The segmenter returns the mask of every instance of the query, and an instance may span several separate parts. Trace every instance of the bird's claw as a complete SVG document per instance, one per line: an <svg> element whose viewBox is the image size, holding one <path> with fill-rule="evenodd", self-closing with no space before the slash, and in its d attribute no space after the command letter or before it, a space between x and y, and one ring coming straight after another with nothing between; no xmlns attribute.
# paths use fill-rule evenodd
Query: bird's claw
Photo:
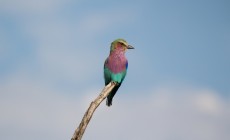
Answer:
<svg viewBox="0 0 230 140"><path fill-rule="evenodd" d="M112 84L116 85L114 86L118 85L118 83L114 81L112 81Z"/></svg>

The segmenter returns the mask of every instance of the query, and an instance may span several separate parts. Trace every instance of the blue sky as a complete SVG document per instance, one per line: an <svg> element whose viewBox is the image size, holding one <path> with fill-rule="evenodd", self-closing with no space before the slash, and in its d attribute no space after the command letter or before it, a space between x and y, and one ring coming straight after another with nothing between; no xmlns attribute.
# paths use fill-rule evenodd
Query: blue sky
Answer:
<svg viewBox="0 0 230 140"><path fill-rule="evenodd" d="M108 1L100 0L96 2L89 1L55 0L19 0L0 0L0 109L3 115L0 116L0 139L8 140L15 138L22 140L33 139L37 135L44 140L70 139L75 128L79 122L89 104L99 93L103 87L103 64L109 52L110 43L116 38L125 38L136 49L128 51L126 55L129 61L129 68L127 76L117 95L111 108L107 108L103 102L99 107L88 127L84 136L85 140L94 138L101 139L143 139L138 134L148 139L172 140L176 139L219 140L226 140L230 138L228 132L230 125L229 99L230 91L230 62L230 2L225 0L178 0L172 1L168 0L116 1ZM143 130L137 131L136 126L142 126Z"/></svg>

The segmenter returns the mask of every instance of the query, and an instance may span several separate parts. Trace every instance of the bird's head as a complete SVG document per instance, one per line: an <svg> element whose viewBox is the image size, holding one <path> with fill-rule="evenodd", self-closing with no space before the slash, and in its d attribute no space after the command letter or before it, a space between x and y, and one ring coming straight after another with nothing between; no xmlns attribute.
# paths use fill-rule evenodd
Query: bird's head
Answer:
<svg viewBox="0 0 230 140"><path fill-rule="evenodd" d="M134 49L134 47L133 47L126 42L126 40L122 39L118 39L114 40L111 44L110 52L112 52L116 50L125 52L127 49Z"/></svg>

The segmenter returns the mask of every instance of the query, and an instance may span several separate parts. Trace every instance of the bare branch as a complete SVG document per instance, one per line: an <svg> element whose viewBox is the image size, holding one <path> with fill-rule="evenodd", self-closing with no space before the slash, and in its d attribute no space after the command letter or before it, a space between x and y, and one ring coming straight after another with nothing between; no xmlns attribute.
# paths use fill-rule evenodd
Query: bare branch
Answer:
<svg viewBox="0 0 230 140"><path fill-rule="evenodd" d="M93 114L96 109L100 104L108 95L113 88L114 88L116 84L112 82L111 82L106 86L104 88L97 98L93 101L91 103L89 107L84 115L84 117L83 117L81 122L78 127L75 131L71 139L72 140L81 140L81 139L88 124L91 119L91 118Z"/></svg>

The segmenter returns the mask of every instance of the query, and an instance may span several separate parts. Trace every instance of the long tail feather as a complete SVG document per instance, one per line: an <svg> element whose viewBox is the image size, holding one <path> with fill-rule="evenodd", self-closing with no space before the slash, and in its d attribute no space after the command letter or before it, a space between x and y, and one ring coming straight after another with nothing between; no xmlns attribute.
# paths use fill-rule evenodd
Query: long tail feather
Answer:
<svg viewBox="0 0 230 140"><path fill-rule="evenodd" d="M121 84L120 84L115 87L114 88L109 94L107 97L106 105L109 106L113 105L112 104L112 100L114 96L119 88Z"/></svg>

